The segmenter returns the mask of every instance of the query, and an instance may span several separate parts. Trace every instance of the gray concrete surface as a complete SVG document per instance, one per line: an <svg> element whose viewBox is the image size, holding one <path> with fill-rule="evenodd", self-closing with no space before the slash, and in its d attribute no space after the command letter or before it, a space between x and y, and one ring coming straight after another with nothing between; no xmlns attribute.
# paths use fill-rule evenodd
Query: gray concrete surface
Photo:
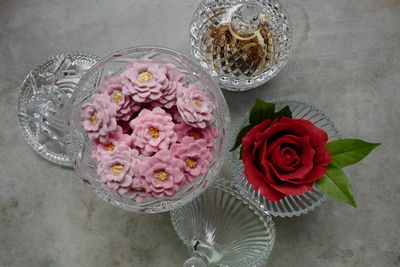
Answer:
<svg viewBox="0 0 400 267"><path fill-rule="evenodd" d="M18 87L30 69L51 55L66 51L86 51L100 56L125 47L148 44L165 46L188 53L187 36L190 19L199 1L169 0L122 0L118 1L46 0L0 0L0 266L97 266L180 266L187 255L184 247L177 238L170 224L168 214L152 215L138 215L114 208L97 199L70 170L49 163L38 156L26 145L19 131L16 119L16 108ZM335 121L343 136L383 142L382 146L360 164L346 170L351 179L358 204L356 209L334 201L329 201L309 215L288 219L276 219L277 241L267 266L361 266L400 266L400 126L399 122L400 78L400 1L396 0L284 0L294 27L294 49L286 68L268 84L246 93L225 92L234 123L251 106L255 97L270 98L285 97L300 99L320 107Z"/></svg>

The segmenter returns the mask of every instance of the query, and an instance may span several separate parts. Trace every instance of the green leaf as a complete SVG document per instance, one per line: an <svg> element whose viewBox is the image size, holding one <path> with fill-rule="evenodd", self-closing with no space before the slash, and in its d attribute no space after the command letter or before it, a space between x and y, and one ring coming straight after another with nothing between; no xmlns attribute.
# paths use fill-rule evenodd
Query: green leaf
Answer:
<svg viewBox="0 0 400 267"><path fill-rule="evenodd" d="M375 148L381 144L377 143L370 143L357 139L341 139L330 142L326 145L331 154L332 158L332 163L340 167L344 167L355 164L360 161L365 157Z"/></svg>
<svg viewBox="0 0 400 267"><path fill-rule="evenodd" d="M241 129L241 131L239 132L234 145L231 149L230 152L234 151L236 149L242 144L242 140L245 135L251 130L253 126L249 125Z"/></svg>
<svg viewBox="0 0 400 267"><path fill-rule="evenodd" d="M275 112L275 104L265 102L259 99L256 99L256 101L250 113L249 120L249 121L251 125L256 125L267 119L272 118Z"/></svg>
<svg viewBox="0 0 400 267"><path fill-rule="evenodd" d="M338 167L331 164L327 167L327 171L325 176L315 182L319 189L327 195L336 200L347 203L355 207L357 206L354 200L353 195L349 181L346 175L343 170Z"/></svg>
<svg viewBox="0 0 400 267"><path fill-rule="evenodd" d="M283 117L293 118L292 117L292 113L289 107L290 106L286 106L279 111L274 114L274 117L279 119L279 120Z"/></svg>

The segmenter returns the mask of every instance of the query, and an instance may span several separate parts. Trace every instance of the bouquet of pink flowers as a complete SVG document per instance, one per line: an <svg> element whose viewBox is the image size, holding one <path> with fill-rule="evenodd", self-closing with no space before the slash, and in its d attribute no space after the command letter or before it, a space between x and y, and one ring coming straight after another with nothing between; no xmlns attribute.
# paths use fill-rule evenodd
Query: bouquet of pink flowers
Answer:
<svg viewBox="0 0 400 267"><path fill-rule="evenodd" d="M196 86L187 82L184 74L171 64L160 64L150 60L138 60L129 63L125 71L117 76L107 76L97 89L92 102L83 105L81 115L83 127L92 143L92 157L98 161L98 167L97 172L105 189L115 190L121 194L127 195L139 202L147 198L171 197L182 187L192 182L197 178L207 173L209 166L212 161L212 152L215 148L215 140L218 136L218 130L211 125L214 119L213 114L214 106L205 92Z"/></svg>

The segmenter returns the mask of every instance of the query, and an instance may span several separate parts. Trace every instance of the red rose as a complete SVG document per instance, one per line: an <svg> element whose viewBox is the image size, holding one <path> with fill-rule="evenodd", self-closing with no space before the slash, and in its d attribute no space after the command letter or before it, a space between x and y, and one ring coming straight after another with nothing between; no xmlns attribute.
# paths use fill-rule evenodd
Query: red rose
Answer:
<svg viewBox="0 0 400 267"><path fill-rule="evenodd" d="M242 140L242 158L245 168L245 176L252 185L254 190L261 190L261 194L272 201L277 201L285 197L285 195L300 195L312 189L313 183L324 175L326 171L325 167L330 163L331 157L326 145L327 145L328 137L325 131L321 130L312 123L306 120L283 117L280 121L268 119L262 122L251 129Z"/></svg>

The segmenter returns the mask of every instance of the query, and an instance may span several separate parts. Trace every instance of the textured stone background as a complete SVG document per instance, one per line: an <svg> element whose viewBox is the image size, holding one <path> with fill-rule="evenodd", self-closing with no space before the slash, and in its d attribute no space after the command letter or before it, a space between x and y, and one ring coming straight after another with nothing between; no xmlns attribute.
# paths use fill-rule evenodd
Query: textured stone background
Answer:
<svg viewBox="0 0 400 267"><path fill-rule="evenodd" d="M132 46L147 44L165 46L188 53L187 37L190 19L199 1L170 0L70 1L52 0L0 0L0 234L0 266L180 266L187 255L184 247L177 238L169 222L169 214L151 215L136 215L109 206L97 199L70 170L49 163L38 156L26 145L19 131L16 119L18 87L29 70L53 54L68 51L83 51L103 56L113 51ZM351 178L358 205L358 209L330 200L309 215L288 219L275 219L278 239L269 261L269 266L400 266L400 181L399 176L400 130L398 105L400 96L400 1L396 0L284 0L294 27L294 48L286 68L268 84L246 93L225 92L234 123L253 104L254 98L296 98L321 107L336 123L344 137L356 137L384 144L360 164L345 170Z"/></svg>

